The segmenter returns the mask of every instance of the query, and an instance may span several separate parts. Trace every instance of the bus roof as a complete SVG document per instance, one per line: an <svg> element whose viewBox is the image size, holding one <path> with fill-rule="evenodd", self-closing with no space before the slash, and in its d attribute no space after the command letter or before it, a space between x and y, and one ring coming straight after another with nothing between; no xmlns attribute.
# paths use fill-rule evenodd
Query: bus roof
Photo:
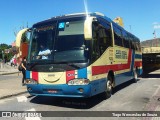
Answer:
<svg viewBox="0 0 160 120"><path fill-rule="evenodd" d="M114 22L112 20L107 17L103 14L98 12L93 12L95 13L87 13L89 14L84 13L80 13L68 14L54 17L51 18L37 23L33 25L33 27L36 26L47 23L49 23L56 20L66 19L70 18L83 17L81 18L88 16L86 15L91 16L100 17L105 19L110 22Z"/></svg>
<svg viewBox="0 0 160 120"><path fill-rule="evenodd" d="M132 36L138 39L136 36L127 31L122 27L113 21L109 18L104 15L104 14L98 12L95 12L91 13L87 13L89 14L83 13L76 13L63 15L50 18L50 19L39 22L33 25L33 27L38 26L44 24L52 23L53 21L58 20L66 19L80 17L80 18L83 17L81 18L86 17L88 16L86 15L91 16L104 19L111 23L115 26L125 31Z"/></svg>

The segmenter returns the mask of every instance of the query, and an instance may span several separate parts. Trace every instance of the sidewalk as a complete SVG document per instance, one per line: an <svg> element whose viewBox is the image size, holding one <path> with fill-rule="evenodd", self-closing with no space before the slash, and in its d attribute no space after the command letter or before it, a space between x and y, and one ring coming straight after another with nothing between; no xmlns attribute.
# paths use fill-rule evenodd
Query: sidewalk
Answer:
<svg viewBox="0 0 160 120"><path fill-rule="evenodd" d="M9 65L5 64L4 63L2 67L0 64L0 99L8 98L9 97L19 95L24 93L28 93L27 92L26 86L22 86L22 76L21 72L18 71L17 67L12 66L12 67ZM14 77L13 79L11 75L10 79L7 78L9 74L14 74L13 77Z"/></svg>
<svg viewBox="0 0 160 120"><path fill-rule="evenodd" d="M18 70L17 66L14 67L14 66L11 67L10 65L6 63L7 64L1 63L0 64L0 75L4 75L11 74L20 73Z"/></svg>

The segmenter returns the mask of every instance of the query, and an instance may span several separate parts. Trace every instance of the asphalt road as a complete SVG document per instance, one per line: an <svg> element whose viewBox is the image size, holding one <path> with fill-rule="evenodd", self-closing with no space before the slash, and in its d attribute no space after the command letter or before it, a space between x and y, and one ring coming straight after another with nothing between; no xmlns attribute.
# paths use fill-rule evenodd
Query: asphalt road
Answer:
<svg viewBox="0 0 160 120"><path fill-rule="evenodd" d="M140 78L138 82L136 83L129 82L117 87L116 91L112 97L106 100L103 99L101 95L98 95L91 98L91 100L81 99L62 98L46 97L41 97L31 96L27 93L22 95L0 100L0 111L38 111L71 111L69 112L76 111L80 111L78 112L87 111L139 111L160 111L160 79L155 77L158 74L151 74L152 78ZM37 117L33 120L42 120L46 119L49 120L58 119L56 120L63 119L68 120L81 119L86 120L90 119L95 120L99 119L99 120L103 119L106 120L106 119L110 120L114 119L125 120L131 119L129 120L156 120L160 119L160 118L148 117L150 118L134 117L129 117L131 118L125 117L124 118L118 117L119 118L111 117L108 118L104 117L97 118L89 117L81 117L83 118L78 117L74 118L75 117L68 117L64 118L60 117L51 118L49 117L45 118L41 118ZM32 120L34 119L25 117L23 118L18 118L19 119L22 120ZM5 79L11 79L16 76L12 75L14 76L5 76L4 80ZM7 118L7 119L16 120L17 118ZM93 115L97 114L99 117L98 112ZM1 118L5 120L6 118Z"/></svg>

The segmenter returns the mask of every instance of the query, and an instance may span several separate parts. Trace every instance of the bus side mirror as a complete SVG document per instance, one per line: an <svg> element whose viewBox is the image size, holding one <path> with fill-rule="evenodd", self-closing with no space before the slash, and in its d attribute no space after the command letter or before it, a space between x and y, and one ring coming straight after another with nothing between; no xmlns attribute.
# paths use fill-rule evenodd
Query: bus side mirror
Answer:
<svg viewBox="0 0 160 120"><path fill-rule="evenodd" d="M27 28L20 30L17 35L16 38L16 47L18 47L19 48L21 44L22 40L23 35L22 37L22 35L28 31L28 28Z"/></svg>
<svg viewBox="0 0 160 120"><path fill-rule="evenodd" d="M91 40L92 38L92 27L93 17L87 17L84 23L84 34L85 40Z"/></svg>

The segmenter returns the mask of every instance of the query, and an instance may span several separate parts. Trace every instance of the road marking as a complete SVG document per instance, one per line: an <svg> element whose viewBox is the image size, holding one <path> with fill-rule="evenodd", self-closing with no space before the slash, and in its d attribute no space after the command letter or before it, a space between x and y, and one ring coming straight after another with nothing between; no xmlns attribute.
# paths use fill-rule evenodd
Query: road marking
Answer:
<svg viewBox="0 0 160 120"><path fill-rule="evenodd" d="M25 117L26 120L41 120L40 117ZM26 111L32 111L36 112L37 111L33 108Z"/></svg>
<svg viewBox="0 0 160 120"><path fill-rule="evenodd" d="M28 110L26 111L37 111L33 108Z"/></svg>
<svg viewBox="0 0 160 120"><path fill-rule="evenodd" d="M158 105L155 111L160 111L160 105Z"/></svg>
<svg viewBox="0 0 160 120"><path fill-rule="evenodd" d="M160 117L152 117L152 120L160 120ZM160 111L160 105L158 105L155 110L156 111Z"/></svg>
<svg viewBox="0 0 160 120"><path fill-rule="evenodd" d="M158 87L154 93L152 97L157 95L160 88L160 85L153 85L157 87Z"/></svg>
<svg viewBox="0 0 160 120"><path fill-rule="evenodd" d="M17 97L18 102L27 102L27 97L25 96L19 96L21 97Z"/></svg>
<svg viewBox="0 0 160 120"><path fill-rule="evenodd" d="M8 98L0 100L0 104L3 104L8 102L14 99L15 98Z"/></svg>

